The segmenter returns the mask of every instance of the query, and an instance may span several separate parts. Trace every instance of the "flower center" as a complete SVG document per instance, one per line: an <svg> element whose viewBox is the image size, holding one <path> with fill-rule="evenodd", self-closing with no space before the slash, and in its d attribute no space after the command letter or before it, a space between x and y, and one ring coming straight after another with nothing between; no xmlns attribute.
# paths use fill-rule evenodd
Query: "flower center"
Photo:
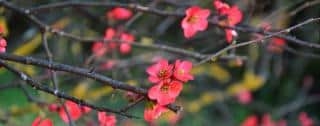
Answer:
<svg viewBox="0 0 320 126"><path fill-rule="evenodd" d="M197 22L198 21L198 17L196 16L190 16L187 20L187 22L193 24Z"/></svg>
<svg viewBox="0 0 320 126"><path fill-rule="evenodd" d="M178 74L181 75L185 73L186 72L182 69L180 69L179 71L178 69Z"/></svg>
<svg viewBox="0 0 320 126"><path fill-rule="evenodd" d="M167 72L166 70L160 70L158 75L160 78L164 78L166 76Z"/></svg>
<svg viewBox="0 0 320 126"><path fill-rule="evenodd" d="M169 89L169 84L165 83L160 89L162 90L160 91L167 93Z"/></svg>

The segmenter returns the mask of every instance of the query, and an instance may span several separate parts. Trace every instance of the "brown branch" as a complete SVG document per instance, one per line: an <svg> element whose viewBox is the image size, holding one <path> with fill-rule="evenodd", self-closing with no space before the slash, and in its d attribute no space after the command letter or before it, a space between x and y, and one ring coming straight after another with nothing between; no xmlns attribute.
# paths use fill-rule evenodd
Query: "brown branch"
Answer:
<svg viewBox="0 0 320 126"><path fill-rule="evenodd" d="M146 12L162 16L183 16L184 14L176 12L171 12L163 11L153 8L147 7L137 4L130 3L128 4L124 4L116 2L80 2L69 1L65 2L59 2L51 4L39 6L34 8L28 9L30 13L32 13L41 12L53 9L57 9L73 7L122 7L131 9L143 12Z"/></svg>
<svg viewBox="0 0 320 126"><path fill-rule="evenodd" d="M307 52L299 51L295 49L288 46L287 46L283 47L283 48L290 53L300 56L302 56L306 58L316 58L316 59L320 58L320 55L312 53L308 52L310 53Z"/></svg>
<svg viewBox="0 0 320 126"><path fill-rule="evenodd" d="M47 32L45 31L40 31L42 32L41 35L43 46L44 48L49 62L52 62L53 60L53 55L49 48L47 38L47 34L46 36ZM52 70L50 70L51 76L52 80L51 78L54 88L55 92L58 92L59 91L58 80L56 72ZM59 102L64 109L66 113L68 121L69 126L75 126L74 122L71 118L70 113L66 106L61 99L58 99Z"/></svg>
<svg viewBox="0 0 320 126"><path fill-rule="evenodd" d="M305 9L306 8L319 4L320 4L320 0L316 0L312 1L308 1L306 2L302 5L298 7L289 13L290 16L296 15L297 13Z"/></svg>
<svg viewBox="0 0 320 126"><path fill-rule="evenodd" d="M318 21L320 20L320 18L313 18L309 19L298 24L293 26L286 29L284 29L280 31L266 36L261 38L245 42L242 42L237 44L233 44L226 47L213 54L208 58L201 61L196 65L198 65L202 64L210 60L213 60L221 55L227 51L231 50L232 49L240 47L245 46L256 43L264 41L266 39L268 39L274 37L283 33L288 32L294 29L298 28L302 26L313 22Z"/></svg>
<svg viewBox="0 0 320 126"><path fill-rule="evenodd" d="M0 65L4 66L6 69L17 75L20 79L24 81L28 84L35 89L51 94L57 97L72 101L82 106L86 106L96 110L101 111L109 112L117 114L131 118L139 118L134 116L126 114L122 112L107 108L103 107L99 107L80 99L74 98L76 97L70 96L68 95L63 92L55 90L45 86L42 86L42 84L35 80L34 80L23 72L19 71L5 63L3 60L0 60Z"/></svg>
<svg viewBox="0 0 320 126"><path fill-rule="evenodd" d="M147 90L139 87L135 87L120 81L111 79L111 78L102 75L94 72L94 71L87 69L72 66L64 64L62 64L54 62L50 62L46 60L37 59L30 57L25 57L7 54L6 53L2 53L1 55L0 53L0 59L12 61L30 65L38 66L39 67L43 67L51 70L62 71L66 72L71 73L85 77L90 78L112 87L115 89L119 89L129 91L146 96L147 94ZM171 111L177 112L181 111L181 107L173 104L167 106Z"/></svg>
<svg viewBox="0 0 320 126"><path fill-rule="evenodd" d="M129 104L125 107L119 110L122 112L126 112L130 109L135 106L139 103L143 101L145 98L146 97L141 97L139 98L135 101Z"/></svg>

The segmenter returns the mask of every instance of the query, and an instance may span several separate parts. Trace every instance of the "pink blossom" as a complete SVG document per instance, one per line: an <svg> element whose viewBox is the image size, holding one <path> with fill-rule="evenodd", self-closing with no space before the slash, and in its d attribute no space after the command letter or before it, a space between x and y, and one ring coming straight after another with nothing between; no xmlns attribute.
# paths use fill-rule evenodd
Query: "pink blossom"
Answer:
<svg viewBox="0 0 320 126"><path fill-rule="evenodd" d="M201 8L197 6L194 6L189 8L184 12L186 13L186 17L182 20L181 25L184 31L184 35L186 38L190 38L195 35L198 31L203 31L208 27L208 23L207 19L210 14L210 10L206 9L201 9Z"/></svg>

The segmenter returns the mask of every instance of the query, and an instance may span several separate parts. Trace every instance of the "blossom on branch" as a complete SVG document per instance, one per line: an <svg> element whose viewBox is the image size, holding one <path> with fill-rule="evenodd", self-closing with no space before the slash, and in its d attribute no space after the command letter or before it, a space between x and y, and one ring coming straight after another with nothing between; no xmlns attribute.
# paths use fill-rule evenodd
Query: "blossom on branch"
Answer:
<svg viewBox="0 0 320 126"><path fill-rule="evenodd" d="M150 103L149 106L146 107L144 111L144 119L148 122L152 122L160 116L163 112L167 111L165 107L161 106L162 105L154 104Z"/></svg>
<svg viewBox="0 0 320 126"><path fill-rule="evenodd" d="M244 105L249 104L252 100L252 96L251 92L247 90L242 90L244 91L240 91L237 95L237 98L238 102Z"/></svg>
<svg viewBox="0 0 320 126"><path fill-rule="evenodd" d="M299 115L299 121L301 126L314 126L314 121L309 117L308 116L306 112L301 112Z"/></svg>
<svg viewBox="0 0 320 126"><path fill-rule="evenodd" d="M177 81L163 81L158 84L155 85L149 89L148 93L148 97L153 100L156 100L159 105L167 105L174 102L176 98L180 93L182 90L183 86L181 82Z"/></svg>
<svg viewBox="0 0 320 126"><path fill-rule="evenodd" d="M64 105L66 108L71 119L72 120L74 121L79 119L82 115L91 111L91 108L84 106L80 106L77 104L71 101L66 101L64 104ZM70 122L69 121L69 119L67 113L64 108L63 106L59 106L55 104L52 104L48 106L48 109L52 112L58 112L61 119L66 123Z"/></svg>
<svg viewBox="0 0 320 126"><path fill-rule="evenodd" d="M155 105L150 108L146 108L145 111L145 120L149 122L154 119L158 117L161 113L162 109L160 109L164 106L172 103L175 102L177 96L179 96L180 92L181 92L183 87L183 83L184 83L195 78L190 74L190 70L192 69L192 63L188 61L184 61L178 60L175 61L175 64L169 64L168 60L164 59L159 59L157 63L149 67L146 71L149 75L148 79L151 83L155 83L154 84L148 91L148 95L149 99L156 101L156 105Z"/></svg>
<svg viewBox="0 0 320 126"><path fill-rule="evenodd" d="M214 0L213 5L216 9L218 14L223 17L225 18L220 22L219 23L224 26L231 26L231 27L236 25L236 24L240 23L243 17L243 15L239 8L235 5L231 7L227 4L223 2L220 0ZM226 39L228 43L232 43L231 42L233 39L233 37L237 36L237 32L234 30L229 29L225 29Z"/></svg>
<svg viewBox="0 0 320 126"><path fill-rule="evenodd" d="M3 38L0 37L0 53L2 53L6 52L7 41Z"/></svg>
<svg viewBox="0 0 320 126"><path fill-rule="evenodd" d="M173 65L169 65L168 61L164 59L161 60L157 63L153 65L148 68L147 67L147 72L149 75L149 76L148 80L152 83L160 83L158 82L163 81L169 79L172 75Z"/></svg>
<svg viewBox="0 0 320 126"><path fill-rule="evenodd" d="M110 19L121 20L126 20L130 18L131 16L132 18L132 12L129 10L125 8L117 7L111 10L112 11L107 12L106 16L108 16L106 17Z"/></svg>
<svg viewBox="0 0 320 126"><path fill-rule="evenodd" d="M92 46L92 50L93 54L97 57L100 57L109 52L118 48L121 54L127 54L131 52L132 48L130 43L134 42L135 38L134 36L128 33L120 32L122 33L117 33L117 31L112 28L107 28L105 32L104 39L105 40L109 41L107 42L95 42ZM114 41L111 41L115 39L119 39L121 42L118 43Z"/></svg>
<svg viewBox="0 0 320 126"><path fill-rule="evenodd" d="M115 116L113 115L109 115L109 116L105 113L107 112L98 112L98 116L99 126L115 126L115 125L117 121Z"/></svg>
<svg viewBox="0 0 320 126"><path fill-rule="evenodd" d="M203 31L208 28L208 23L207 18L208 18L210 14L210 10L208 9L201 9L201 8L197 6L195 6L188 8L185 13L187 14L186 15L184 19L182 20L181 25L183 29L184 33L184 35L186 38L190 38L195 35L198 31Z"/></svg>
<svg viewBox="0 0 320 126"><path fill-rule="evenodd" d="M36 118L33 122L31 126L53 126L53 124L51 120L49 119L41 119L40 115L39 117Z"/></svg>
<svg viewBox="0 0 320 126"><path fill-rule="evenodd" d="M135 39L133 35L125 33L122 33L120 37L121 40L126 41L120 44L120 48L119 49L121 54L127 54L131 52L131 45L128 43L132 43Z"/></svg>
<svg viewBox="0 0 320 126"><path fill-rule="evenodd" d="M175 65L174 74L173 74L175 79L179 80L183 82L188 82L186 81L192 80L194 79L192 75L191 76L190 72L192 68L192 63L188 61L184 61L176 60Z"/></svg>
<svg viewBox="0 0 320 126"><path fill-rule="evenodd" d="M247 117L243 123L242 122L241 126L258 126L258 117L256 115L252 115L252 116Z"/></svg>

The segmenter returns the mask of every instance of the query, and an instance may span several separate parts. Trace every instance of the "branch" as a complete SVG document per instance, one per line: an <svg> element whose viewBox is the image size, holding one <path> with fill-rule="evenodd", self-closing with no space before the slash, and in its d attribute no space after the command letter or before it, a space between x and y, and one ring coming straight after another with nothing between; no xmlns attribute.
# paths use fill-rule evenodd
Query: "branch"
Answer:
<svg viewBox="0 0 320 126"><path fill-rule="evenodd" d="M213 60L225 52L230 50L236 48L249 45L255 43L261 42L266 39L268 39L281 34L292 30L298 28L302 26L313 22L318 21L320 20L320 18L313 18L309 19L298 24L293 26L286 29L284 29L280 31L266 36L261 38L249 41L236 44L234 44L230 45L225 48L222 49L216 53L213 54L208 58L201 61L196 65L198 65L202 64L210 60Z"/></svg>
<svg viewBox="0 0 320 126"><path fill-rule="evenodd" d="M111 78L102 75L94 72L94 71L87 69L72 66L64 64L62 64L54 62L50 62L46 60L37 59L30 57L25 57L19 56L3 53L0 54L0 59L12 61L30 65L32 65L46 68L51 70L62 71L75 74L78 75L96 80L111 87L115 89L119 89L129 91L146 96L147 96L147 90L139 87L135 87L120 81L111 79ZM167 106L169 109L175 112L179 112L182 108L173 104Z"/></svg>
<svg viewBox="0 0 320 126"><path fill-rule="evenodd" d="M63 92L57 91L45 86L42 86L42 84L33 79L24 73L20 71L19 71L12 67L6 64L4 61L0 60L0 65L4 66L5 68L15 74L22 80L26 82L32 87L35 89L51 94L60 98L61 98L72 101L79 104L81 106L86 106L96 110L101 111L109 112L117 114L131 118L139 118L137 117L123 113L119 111L118 111L103 107L99 107L89 103L83 100L75 98L76 97L70 96L68 95Z"/></svg>
<svg viewBox="0 0 320 126"><path fill-rule="evenodd" d="M186 15L182 12L172 12L164 11L157 9L149 7L141 6L143 5L128 3L130 4L125 4L113 2L107 2L109 3L103 2L74 2L70 1L72 2L60 2L51 4L43 5L38 7L27 9L26 8L27 15L33 13L45 11L53 9L58 9L72 7L79 7L77 6L84 7L122 7L131 9L143 12L154 14L161 16L168 16L183 17ZM245 32L259 33L265 35L271 35L275 32L265 31L262 29L257 28L250 26L235 26L233 27L220 25L218 21L214 20L209 20L209 24L210 23L219 27L223 28L232 29L240 31ZM320 48L320 45L305 41L297 39L294 37L287 35L276 34L275 37L279 37L300 45L309 47L314 48ZM8 4L7 2L3 2L3 4Z"/></svg>
<svg viewBox="0 0 320 126"><path fill-rule="evenodd" d="M51 4L44 5L29 9L28 9L30 13L42 12L45 11L53 9L57 9L73 7L119 7L128 8L134 10L140 11L142 12L146 12L162 16L183 16L184 14L176 12L171 12L163 11L153 8L147 7L137 4L132 3L126 4L124 4L116 2L80 2L69 1L65 2L58 2Z"/></svg>
<svg viewBox="0 0 320 126"><path fill-rule="evenodd" d="M297 13L305 9L306 8L319 4L320 4L320 0L316 0L312 1L308 1L306 2L302 5L298 7L289 13L290 16L296 15Z"/></svg>
<svg viewBox="0 0 320 126"><path fill-rule="evenodd" d="M145 45L138 42L135 42L129 43L125 41L119 40L105 40L102 38L92 38L77 36L63 31L58 29L55 29L44 23L38 19L30 13L30 10L25 9L27 10L21 9L16 7L10 3L5 1L0 1L0 4L9 9L17 12L25 16L31 20L38 27L43 31L47 31L59 36L65 37L71 39L81 42L96 42L100 41L107 42L113 41L120 42L125 42L134 46L139 47L161 50L190 57L200 60L204 59L208 57L208 55L182 49L159 44ZM78 4L78 2L62 2L64 3L59 3L55 4L52 7L56 8L72 6L72 8L76 4ZM246 59L245 57L239 56L231 56L233 57L228 56L224 56L220 59L227 60L237 58ZM97 1L92 4L89 4L89 2L81 3L80 1L81 5L91 6L95 5L96 6L100 6ZM47 7L45 6L39 8L44 8L45 10L49 7L51 7L51 5ZM110 4L113 5L117 5L115 4ZM104 4L100 5L103 6Z"/></svg>

